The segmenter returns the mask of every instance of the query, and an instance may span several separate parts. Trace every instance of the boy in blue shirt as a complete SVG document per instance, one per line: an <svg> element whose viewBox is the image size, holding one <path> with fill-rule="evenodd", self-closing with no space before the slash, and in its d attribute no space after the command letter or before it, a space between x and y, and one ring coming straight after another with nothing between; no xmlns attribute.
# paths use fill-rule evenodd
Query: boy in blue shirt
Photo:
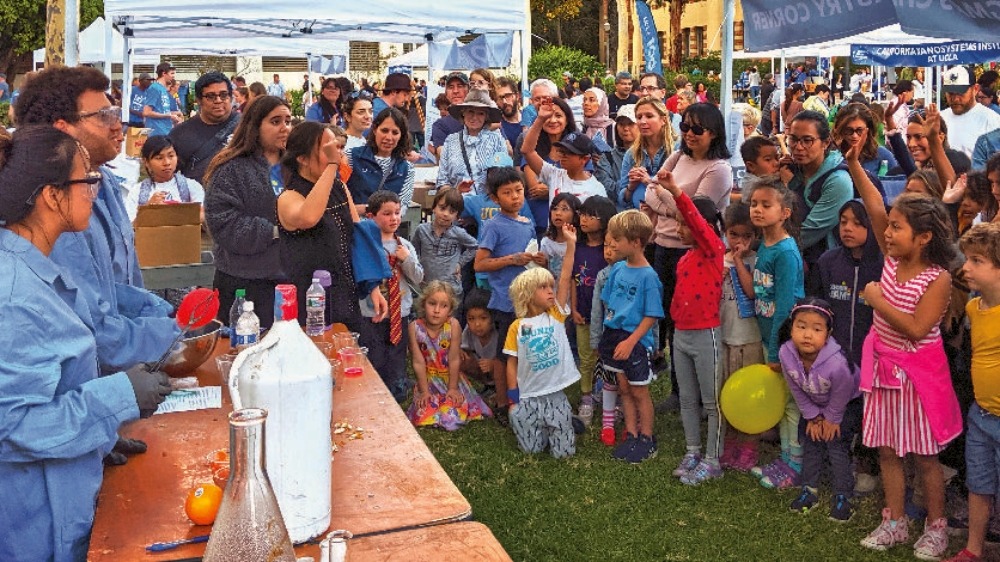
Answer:
<svg viewBox="0 0 1000 562"><path fill-rule="evenodd" d="M519 171L510 166L489 169L487 176L487 192L491 199L500 206L500 212L483 223L480 233L480 241L474 262L474 268L477 273L486 273L492 292L488 305L498 334L506 334L515 317L514 308L508 293L510 282L530 264L542 265L546 259L540 252L528 252L529 244L535 242L535 232L532 223L520 214L525 198L523 177ZM506 363L503 351L503 338L498 338L497 358L493 366L493 378L496 390L495 416L501 424L506 425L506 411L508 404L506 382Z"/></svg>
<svg viewBox="0 0 1000 562"><path fill-rule="evenodd" d="M649 351L654 345L652 329L664 315L662 300L663 287L657 274L646 259L643 250L653 232L652 222L645 214L633 209L615 215L609 222L607 234L612 247L615 263L601 292L601 299L605 304L604 330L598 347L599 357L606 371L616 374L627 434L625 441L615 448L612 454L614 458L636 464L655 456L657 452L656 440L653 435L654 409L648 385L654 380L649 359Z"/></svg>

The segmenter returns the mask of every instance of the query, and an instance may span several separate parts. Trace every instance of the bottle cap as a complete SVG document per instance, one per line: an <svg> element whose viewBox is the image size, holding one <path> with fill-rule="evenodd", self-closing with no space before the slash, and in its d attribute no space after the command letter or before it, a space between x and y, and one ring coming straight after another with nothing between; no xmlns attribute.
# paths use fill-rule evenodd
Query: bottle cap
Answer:
<svg viewBox="0 0 1000 562"><path fill-rule="evenodd" d="M274 316L274 321L287 321L296 320L298 314L297 297L297 293L295 285L287 284L280 284L275 287Z"/></svg>
<svg viewBox="0 0 1000 562"><path fill-rule="evenodd" d="M235 298L239 299L240 298L245 298L246 294L246 290L244 289L236 289L235 292Z"/></svg>
<svg viewBox="0 0 1000 562"><path fill-rule="evenodd" d="M331 276L330 272L326 270L317 270L313 272L313 280L315 283L317 279L322 287L326 288L330 287L332 283Z"/></svg>
<svg viewBox="0 0 1000 562"><path fill-rule="evenodd" d="M254 310L254 303L251 301L245 301L243 304L243 311L246 312L253 312Z"/></svg>

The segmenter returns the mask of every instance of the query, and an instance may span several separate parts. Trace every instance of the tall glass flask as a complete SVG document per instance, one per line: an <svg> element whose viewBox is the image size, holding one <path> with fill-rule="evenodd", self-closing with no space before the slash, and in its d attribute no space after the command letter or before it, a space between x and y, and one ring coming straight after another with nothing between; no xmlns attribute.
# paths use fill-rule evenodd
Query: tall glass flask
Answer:
<svg viewBox="0 0 1000 562"><path fill-rule="evenodd" d="M226 562L238 560L242 562L296 562L295 554L265 468L264 434L267 411L263 409L249 408L233 411L230 415L230 477L225 489L223 499L213 527L203 560L207 562Z"/></svg>

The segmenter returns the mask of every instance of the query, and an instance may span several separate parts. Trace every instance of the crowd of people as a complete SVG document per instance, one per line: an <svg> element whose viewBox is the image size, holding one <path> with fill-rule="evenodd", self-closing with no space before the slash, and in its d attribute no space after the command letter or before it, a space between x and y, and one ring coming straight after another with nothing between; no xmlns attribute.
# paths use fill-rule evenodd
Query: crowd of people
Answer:
<svg viewBox="0 0 1000 562"><path fill-rule="evenodd" d="M830 88L817 87L805 101L796 82L773 104L735 110L742 143L728 144L733 121L682 74L668 86L659 74L616 74L612 91L564 78L563 88L543 77L525 88L486 69L447 74L435 105L442 110L422 150L426 96L409 76L393 73L373 86L325 77L304 121L296 125L280 78L258 92L216 71L193 82L197 113L184 120L170 102L174 68L165 62L137 79L143 102L129 104L128 120L155 129L140 154L147 177L137 186L138 203L202 202L204 223L212 239L223 323L239 288L254 305L264 330L272 324L275 285L294 283L305 322L305 295L317 270L331 272L325 320L358 333L379 375L415 425L455 430L486 417L511 428L521 450L568 458L598 416L601 440L614 458L637 465L657 457L656 415L679 411L686 451L672 473L686 486L708 485L730 470L752 473L767 488L800 490L790 509L807 512L819 504L821 474L830 473L829 515L838 522L853 517L856 493L871 492L880 478L885 499L882 521L860 544L880 551L908 542L910 520L926 520L913 554L939 561L948 549L948 520L969 529L968 544L952 561L980 560L997 491L1000 394L993 380L1000 344L995 317L1000 301L1000 116L989 105L997 74L958 65L943 74L947 109L917 105L912 81L897 83L887 107L861 96L838 101ZM9 265L0 275L0 315L9 324L0 353L0 470L6 477L0 559L84 560L103 466L145 451L144 443L117 437L120 425L152 414L170 390L166 375L146 367L168 351L178 332L170 304L144 289L122 187L111 166L123 144L122 112L111 104L108 79L98 70L82 67L41 70L18 93L14 136L0 136L0 249ZM762 437L729 427L718 398L729 375L759 363L782 375L790 390L777 430L778 456L763 458ZM414 194L415 162L428 158L439 166L429 219L404 234L399 229ZM947 499L941 456L968 490L967 509ZM671 396L655 405L649 386L660 374L671 379ZM734 151L746 173L734 176ZM750 88L767 89L758 74Z"/></svg>

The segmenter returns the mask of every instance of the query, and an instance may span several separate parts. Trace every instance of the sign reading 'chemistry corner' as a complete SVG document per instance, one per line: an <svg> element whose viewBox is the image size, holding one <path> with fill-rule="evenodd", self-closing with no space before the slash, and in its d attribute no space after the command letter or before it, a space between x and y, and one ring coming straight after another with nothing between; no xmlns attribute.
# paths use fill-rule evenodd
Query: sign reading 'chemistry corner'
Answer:
<svg viewBox="0 0 1000 562"><path fill-rule="evenodd" d="M804 45L839 39L898 23L903 31L911 34L974 41L997 36L1000 32L1000 10L992 0L742 0L745 25L745 50L750 52ZM933 64L961 62L957 60L943 60Z"/></svg>

